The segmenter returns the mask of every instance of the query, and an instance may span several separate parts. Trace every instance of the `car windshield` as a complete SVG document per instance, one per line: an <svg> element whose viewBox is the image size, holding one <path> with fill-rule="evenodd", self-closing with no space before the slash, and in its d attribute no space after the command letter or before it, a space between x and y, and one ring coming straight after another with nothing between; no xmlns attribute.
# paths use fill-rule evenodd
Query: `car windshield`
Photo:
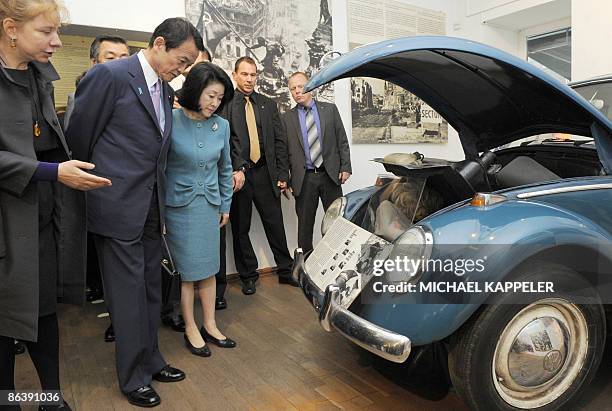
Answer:
<svg viewBox="0 0 612 411"><path fill-rule="evenodd" d="M604 82L575 87L575 91L577 92L586 99L608 118L612 120L612 81Z"/></svg>

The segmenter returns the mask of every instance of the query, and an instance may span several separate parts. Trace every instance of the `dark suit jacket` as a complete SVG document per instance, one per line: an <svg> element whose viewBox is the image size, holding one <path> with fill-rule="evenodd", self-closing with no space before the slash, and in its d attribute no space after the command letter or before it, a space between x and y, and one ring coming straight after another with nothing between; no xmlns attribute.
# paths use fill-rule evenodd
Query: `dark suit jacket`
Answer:
<svg viewBox="0 0 612 411"><path fill-rule="evenodd" d="M341 185L338 177L340 172L347 172L352 173L350 157L350 150L346 133L337 108L334 104L316 101L321 127L323 164L329 176L337 185ZM287 132L288 150L291 175L290 185L295 196L300 195L305 173L306 163L302 133L299 120L298 107L296 106L282 116Z"/></svg>
<svg viewBox="0 0 612 411"><path fill-rule="evenodd" d="M255 93L260 116L262 135L258 138L263 139L266 161L272 187L276 197L280 197L280 191L277 186L278 181L289 181L289 170L286 135L276 103L272 100L260 94ZM230 122L232 145L232 159L234 171L242 166L248 167L250 152L249 137L244 114L245 108L244 96L236 90L233 99L225 108L221 115Z"/></svg>
<svg viewBox="0 0 612 411"><path fill-rule="evenodd" d="M99 235L125 240L136 239L142 232L150 205L153 187L156 182L161 216L163 222L165 198L165 167L172 121L172 108L173 91L165 81L162 88L165 114L165 131L160 130L145 78L137 54L129 58L96 65L90 69L77 88L75 99L75 108L71 116L67 136L74 158L94 163L96 167L91 173L112 179L112 186L87 192L88 230Z"/></svg>

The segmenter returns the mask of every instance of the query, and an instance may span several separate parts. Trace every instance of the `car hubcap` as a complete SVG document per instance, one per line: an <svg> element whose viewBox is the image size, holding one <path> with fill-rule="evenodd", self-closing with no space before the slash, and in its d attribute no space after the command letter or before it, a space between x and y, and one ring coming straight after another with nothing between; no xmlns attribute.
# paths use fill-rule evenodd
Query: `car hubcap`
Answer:
<svg viewBox="0 0 612 411"><path fill-rule="evenodd" d="M586 357L588 346L588 331L586 321L579 308L566 300L558 299L544 299L525 307L510 321L502 332L496 346L492 369L494 385L500 396L509 404L515 407L525 409L541 407L555 400L569 388L581 370Z"/></svg>

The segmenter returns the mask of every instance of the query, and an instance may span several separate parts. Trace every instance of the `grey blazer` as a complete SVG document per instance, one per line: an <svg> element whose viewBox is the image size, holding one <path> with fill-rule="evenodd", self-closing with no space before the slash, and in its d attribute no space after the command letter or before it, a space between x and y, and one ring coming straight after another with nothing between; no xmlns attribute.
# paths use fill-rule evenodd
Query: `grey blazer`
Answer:
<svg viewBox="0 0 612 411"><path fill-rule="evenodd" d="M64 130L67 130L69 125L69 121L71 116L74 109L74 105L75 93L69 93L68 96L66 108L64 116L64 123L63 121Z"/></svg>
<svg viewBox="0 0 612 411"><path fill-rule="evenodd" d="M335 104L317 101L316 104L320 120L323 151L323 164L329 177L338 185L340 185L339 176L340 171L352 173L349 144L345 130L337 108ZM304 147L297 106L286 113L282 117L287 133L289 161L290 165L290 185L296 198L300 194L304 178L306 166Z"/></svg>
<svg viewBox="0 0 612 411"><path fill-rule="evenodd" d="M9 72L0 66L0 335L36 342L39 305L39 220L37 182L31 180L38 165L33 143L31 109L31 98L28 90L14 81ZM55 182L56 208L54 212L57 247L58 281L58 298L60 302L82 304L85 296L85 217L82 194ZM51 64L30 63L30 69L34 71L41 99L43 117L58 136L60 145L56 162L69 160L71 156L55 112L53 81L59 80L59 76Z"/></svg>

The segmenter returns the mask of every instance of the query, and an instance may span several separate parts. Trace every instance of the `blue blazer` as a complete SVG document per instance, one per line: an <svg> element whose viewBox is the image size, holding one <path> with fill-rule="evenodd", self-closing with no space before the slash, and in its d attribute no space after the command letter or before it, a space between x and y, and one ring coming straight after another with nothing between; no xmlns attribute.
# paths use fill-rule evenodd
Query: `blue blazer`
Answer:
<svg viewBox="0 0 612 411"><path fill-rule="evenodd" d="M91 173L112 179L112 186L89 191L87 197L88 230L97 234L123 240L134 240L142 233L152 197L153 189L157 188L162 228L164 223L165 168L170 131L172 126L172 111L173 91L165 81L162 88L165 116L165 130L160 130L144 75L137 54L128 58L96 65L90 69L77 88L75 98L75 106L67 133L68 143L72 150L73 158L94 163L96 167Z"/></svg>
<svg viewBox="0 0 612 411"><path fill-rule="evenodd" d="M166 205L170 207L180 207L188 205L198 195L204 195L208 202L219 207L219 213L229 213L233 193L232 174L232 164L230 156L230 131L229 122L215 114L210 118L204 121L195 121L188 118L181 109L173 111L173 128L171 134L166 172L167 180Z"/></svg>

